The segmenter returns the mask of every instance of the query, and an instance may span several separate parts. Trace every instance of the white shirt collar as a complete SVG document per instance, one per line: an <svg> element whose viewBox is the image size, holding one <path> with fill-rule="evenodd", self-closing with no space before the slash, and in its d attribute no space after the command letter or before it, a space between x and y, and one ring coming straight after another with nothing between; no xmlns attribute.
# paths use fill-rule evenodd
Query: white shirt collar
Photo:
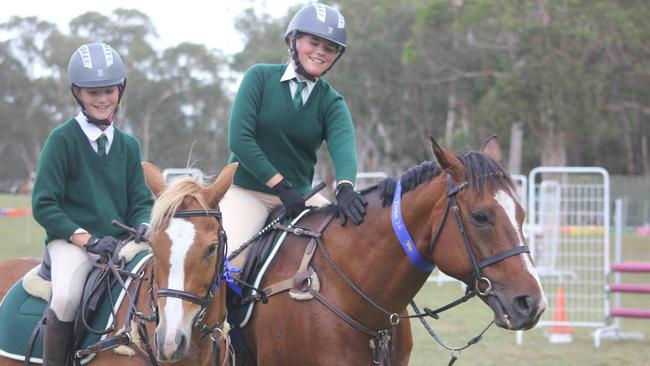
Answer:
<svg viewBox="0 0 650 366"><path fill-rule="evenodd" d="M84 133L87 137L89 141L95 143L94 147L96 148L96 141L102 133L107 136L108 140L106 151L108 151L113 140L114 136L114 128L112 124L110 125L103 131L97 126L87 121L87 118L81 111L75 118Z"/></svg>
<svg viewBox="0 0 650 366"><path fill-rule="evenodd" d="M280 81L282 82L290 80L297 84L296 80L291 80L294 79L299 78L295 71L295 67L293 61L291 61L287 66L283 75L282 76ZM306 86L310 94L313 89L316 83L319 79L315 81L313 81L305 79L304 80L300 80L306 82Z"/></svg>

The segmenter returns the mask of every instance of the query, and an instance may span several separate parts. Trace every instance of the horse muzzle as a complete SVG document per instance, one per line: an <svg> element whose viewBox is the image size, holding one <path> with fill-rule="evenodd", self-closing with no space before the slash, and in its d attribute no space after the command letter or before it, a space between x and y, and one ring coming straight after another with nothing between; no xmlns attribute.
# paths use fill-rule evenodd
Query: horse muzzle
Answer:
<svg viewBox="0 0 650 366"><path fill-rule="evenodd" d="M539 296L524 294L515 296L510 299L505 299L497 293L488 296L485 300L493 311L495 324L502 328L512 330L524 330L532 328L536 325L547 306L547 301L543 293Z"/></svg>
<svg viewBox="0 0 650 366"><path fill-rule="evenodd" d="M185 357L189 349L189 345L191 337L191 334L178 329L174 332L167 332L164 326L159 326L156 330L154 337L157 350L157 359L161 362L167 363L176 362Z"/></svg>

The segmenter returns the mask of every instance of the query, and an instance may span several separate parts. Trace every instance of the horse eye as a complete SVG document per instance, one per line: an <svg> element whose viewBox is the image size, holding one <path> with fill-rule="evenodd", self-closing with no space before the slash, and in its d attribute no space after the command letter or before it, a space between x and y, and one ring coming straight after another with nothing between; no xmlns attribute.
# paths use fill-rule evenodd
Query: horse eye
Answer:
<svg viewBox="0 0 650 366"><path fill-rule="evenodd" d="M484 212L477 212L472 214L472 217L476 223L481 224L485 224L489 223L489 219L488 215Z"/></svg>
<svg viewBox="0 0 650 366"><path fill-rule="evenodd" d="M213 255L215 253L217 246L217 244L215 243L209 246L206 253L206 257Z"/></svg>

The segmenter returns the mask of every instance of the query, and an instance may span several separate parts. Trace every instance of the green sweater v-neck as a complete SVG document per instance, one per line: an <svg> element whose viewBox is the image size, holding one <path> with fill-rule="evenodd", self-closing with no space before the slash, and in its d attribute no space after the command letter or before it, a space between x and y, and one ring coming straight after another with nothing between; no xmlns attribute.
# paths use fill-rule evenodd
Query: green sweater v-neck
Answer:
<svg viewBox="0 0 650 366"><path fill-rule="evenodd" d="M77 120L73 119L64 123L51 132L44 146L40 156L32 197L33 216L47 232L46 243L57 238L68 240L78 228L82 228L92 234L125 237L124 231L111 225L112 219L133 227L149 221L153 199L151 194L145 184L139 144L135 138L116 128L109 152L103 159L94 151Z"/></svg>
<svg viewBox="0 0 650 366"><path fill-rule="evenodd" d="M234 183L245 188L268 193L274 193L264 184L279 171L301 194L307 193L311 187L319 147L325 140L334 165L337 180L347 180L355 182L357 169L355 137L352 121L348 108L342 96L323 79L317 81L307 101L301 108L297 109L293 103L288 81L280 81L287 65L257 64L247 71L242 81L233 104L229 125L229 145L231 153L229 162L239 162L240 166L235 174Z"/></svg>

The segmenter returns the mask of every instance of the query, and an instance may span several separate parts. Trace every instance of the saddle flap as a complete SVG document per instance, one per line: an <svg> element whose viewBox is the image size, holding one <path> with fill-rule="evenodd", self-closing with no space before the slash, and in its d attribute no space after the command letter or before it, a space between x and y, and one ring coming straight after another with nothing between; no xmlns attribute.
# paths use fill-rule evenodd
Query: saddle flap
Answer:
<svg viewBox="0 0 650 366"><path fill-rule="evenodd" d="M45 311L48 307L48 303L42 299L31 295L23 288L23 279L20 279L7 293L0 304L0 355L16 360L24 361L29 341L35 328L39 323ZM88 320L93 328L103 329L112 324L113 320L111 314L113 307L109 300L109 296L104 296L101 302L96 305L97 311L92 321ZM151 258L151 254L142 251L127 265L126 270L136 272ZM33 363L42 363L42 337L38 337L34 343L30 360ZM102 336L88 332L81 343L80 348L85 348L99 341ZM111 296L115 303L115 308L119 307L124 296L122 289L118 286L112 286ZM83 359L81 363L87 362L92 355ZM127 278L127 285L131 282Z"/></svg>

